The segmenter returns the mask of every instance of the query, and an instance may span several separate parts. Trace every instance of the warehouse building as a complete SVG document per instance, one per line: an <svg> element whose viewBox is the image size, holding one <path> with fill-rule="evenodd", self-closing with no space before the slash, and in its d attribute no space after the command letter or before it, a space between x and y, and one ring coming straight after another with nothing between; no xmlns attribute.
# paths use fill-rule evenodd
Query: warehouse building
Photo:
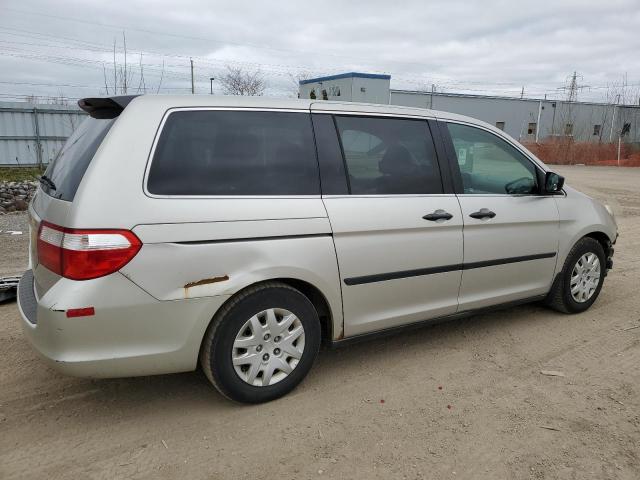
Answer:
<svg viewBox="0 0 640 480"><path fill-rule="evenodd" d="M550 137L571 137L577 141L616 142L621 132L623 143L640 143L640 106L618 105L590 102L571 102L559 100L536 99L390 89L390 75L383 75L352 72L299 81L299 97L323 100L349 101L398 105L438 110L466 115L494 125L520 141L527 142L541 141Z"/></svg>

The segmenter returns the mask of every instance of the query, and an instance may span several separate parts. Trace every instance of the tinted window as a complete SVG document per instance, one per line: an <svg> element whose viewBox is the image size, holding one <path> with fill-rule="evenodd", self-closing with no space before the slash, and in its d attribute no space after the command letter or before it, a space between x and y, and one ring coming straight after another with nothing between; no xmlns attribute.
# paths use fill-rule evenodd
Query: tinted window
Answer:
<svg viewBox="0 0 640 480"><path fill-rule="evenodd" d="M151 165L147 188L150 193L164 195L296 195L319 194L319 180L310 117L307 113L290 113L233 111L178 111L170 114L161 133Z"/></svg>
<svg viewBox="0 0 640 480"><path fill-rule="evenodd" d="M343 116L336 119L347 168L351 194L431 194L442 193L442 185L434 147L426 121L388 118L375 118L351 117Z"/></svg>
<svg viewBox="0 0 640 480"><path fill-rule="evenodd" d="M112 125L115 119L104 120L87 117L74 132L54 159L47 168L45 175L51 179L55 185L55 189L49 187L44 184L42 188L50 195L61 200L72 201L80 183L93 157Z"/></svg>
<svg viewBox="0 0 640 480"><path fill-rule="evenodd" d="M532 162L506 141L491 133L477 128L456 124L447 124L453 143L461 173L464 190L465 194L528 194L537 192L537 182L536 169Z"/></svg>

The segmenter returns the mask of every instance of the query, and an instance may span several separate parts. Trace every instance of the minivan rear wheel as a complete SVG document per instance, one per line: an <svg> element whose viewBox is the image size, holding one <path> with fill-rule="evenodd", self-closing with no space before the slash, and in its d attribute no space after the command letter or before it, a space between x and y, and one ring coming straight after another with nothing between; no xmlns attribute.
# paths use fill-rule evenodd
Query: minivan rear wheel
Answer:
<svg viewBox="0 0 640 480"><path fill-rule="evenodd" d="M602 287L606 271L606 260L603 246L596 240L589 237L584 237L577 242L568 255L562 270L556 279L545 301L548 306L565 313L579 313L588 309L596 300Z"/></svg>
<svg viewBox="0 0 640 480"><path fill-rule="evenodd" d="M310 370L319 350L321 331L318 315L313 305L305 295L289 285L278 282L266 282L246 289L227 302L215 316L205 335L201 349L200 362L204 372L213 385L225 396L236 401L246 403L261 403L281 397L295 388Z"/></svg>

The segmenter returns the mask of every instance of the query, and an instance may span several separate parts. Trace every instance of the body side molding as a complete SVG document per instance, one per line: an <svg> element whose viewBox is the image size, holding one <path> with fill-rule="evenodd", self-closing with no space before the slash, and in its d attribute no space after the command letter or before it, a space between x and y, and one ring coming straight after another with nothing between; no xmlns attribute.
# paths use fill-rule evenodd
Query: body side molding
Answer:
<svg viewBox="0 0 640 480"><path fill-rule="evenodd" d="M346 285L357 285L384 281L403 278L441 273L453 271L474 269L520 262L556 257L555 251L546 253L482 261L469 263L457 264L393 272L376 274L347 278L343 280Z"/></svg>

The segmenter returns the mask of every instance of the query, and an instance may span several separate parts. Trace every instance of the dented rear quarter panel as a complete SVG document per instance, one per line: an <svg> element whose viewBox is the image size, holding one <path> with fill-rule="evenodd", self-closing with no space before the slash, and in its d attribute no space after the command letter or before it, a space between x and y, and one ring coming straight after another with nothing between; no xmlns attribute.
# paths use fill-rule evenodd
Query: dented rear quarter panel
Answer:
<svg viewBox="0 0 640 480"><path fill-rule="evenodd" d="M342 303L337 260L328 218L306 218L253 221L139 225L133 230L143 242L143 247L135 258L120 271L124 275L158 300L166 301L232 295L244 288L258 282L275 279L294 279L310 283L322 293L331 309L334 335L340 335L343 330Z"/></svg>

